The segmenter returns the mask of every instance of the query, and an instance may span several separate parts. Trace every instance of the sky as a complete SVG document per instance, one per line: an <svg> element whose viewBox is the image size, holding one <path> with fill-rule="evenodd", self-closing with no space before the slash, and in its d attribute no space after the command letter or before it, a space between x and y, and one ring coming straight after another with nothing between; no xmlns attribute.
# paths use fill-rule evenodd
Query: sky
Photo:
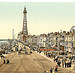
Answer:
<svg viewBox="0 0 75 75"><path fill-rule="evenodd" d="M32 34L39 35L44 33L48 34L47 33L53 32L57 32L59 31L60 33L60 30L65 31L70 31L70 28L73 26L75 26L75 2L0 2L0 39L6 39L10 38L11 40L12 36L12 31L14 28L15 38L17 38L17 34L21 31L22 31L23 23L23 13L24 7L26 7L27 13L27 24L28 34L34 35Z"/></svg>

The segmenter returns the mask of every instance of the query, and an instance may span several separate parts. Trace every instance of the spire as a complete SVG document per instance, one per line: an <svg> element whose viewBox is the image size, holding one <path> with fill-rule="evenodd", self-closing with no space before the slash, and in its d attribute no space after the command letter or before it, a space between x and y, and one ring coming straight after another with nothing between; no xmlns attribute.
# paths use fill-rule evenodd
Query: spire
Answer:
<svg viewBox="0 0 75 75"><path fill-rule="evenodd" d="M23 13L27 13L26 8L25 6L24 9Z"/></svg>

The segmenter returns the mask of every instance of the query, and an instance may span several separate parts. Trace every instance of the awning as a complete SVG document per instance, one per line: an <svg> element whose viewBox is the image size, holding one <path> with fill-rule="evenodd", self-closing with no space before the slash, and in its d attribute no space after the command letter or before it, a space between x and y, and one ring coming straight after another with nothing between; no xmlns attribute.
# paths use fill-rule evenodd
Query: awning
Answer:
<svg viewBox="0 0 75 75"><path fill-rule="evenodd" d="M42 52L42 50L47 51L55 51L55 49L40 49Z"/></svg>

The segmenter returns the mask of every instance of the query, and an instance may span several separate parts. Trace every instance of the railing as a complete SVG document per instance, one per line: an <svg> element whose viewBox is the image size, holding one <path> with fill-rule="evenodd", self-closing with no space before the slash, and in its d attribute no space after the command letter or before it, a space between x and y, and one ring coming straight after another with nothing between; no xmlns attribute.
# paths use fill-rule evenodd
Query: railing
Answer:
<svg viewBox="0 0 75 75"><path fill-rule="evenodd" d="M0 41L13 41L17 39L15 39L0 39Z"/></svg>
<svg viewBox="0 0 75 75"><path fill-rule="evenodd" d="M22 43L24 45L26 45L26 43L22 41L15 39L0 39L0 41L16 41Z"/></svg>

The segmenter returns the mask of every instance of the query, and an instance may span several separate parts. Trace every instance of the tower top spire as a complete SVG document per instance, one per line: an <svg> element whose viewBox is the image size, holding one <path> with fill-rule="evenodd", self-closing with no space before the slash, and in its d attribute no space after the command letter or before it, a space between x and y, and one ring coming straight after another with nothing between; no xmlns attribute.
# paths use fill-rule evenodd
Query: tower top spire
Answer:
<svg viewBox="0 0 75 75"><path fill-rule="evenodd" d="M26 8L25 6L24 9L23 13L27 13Z"/></svg>

